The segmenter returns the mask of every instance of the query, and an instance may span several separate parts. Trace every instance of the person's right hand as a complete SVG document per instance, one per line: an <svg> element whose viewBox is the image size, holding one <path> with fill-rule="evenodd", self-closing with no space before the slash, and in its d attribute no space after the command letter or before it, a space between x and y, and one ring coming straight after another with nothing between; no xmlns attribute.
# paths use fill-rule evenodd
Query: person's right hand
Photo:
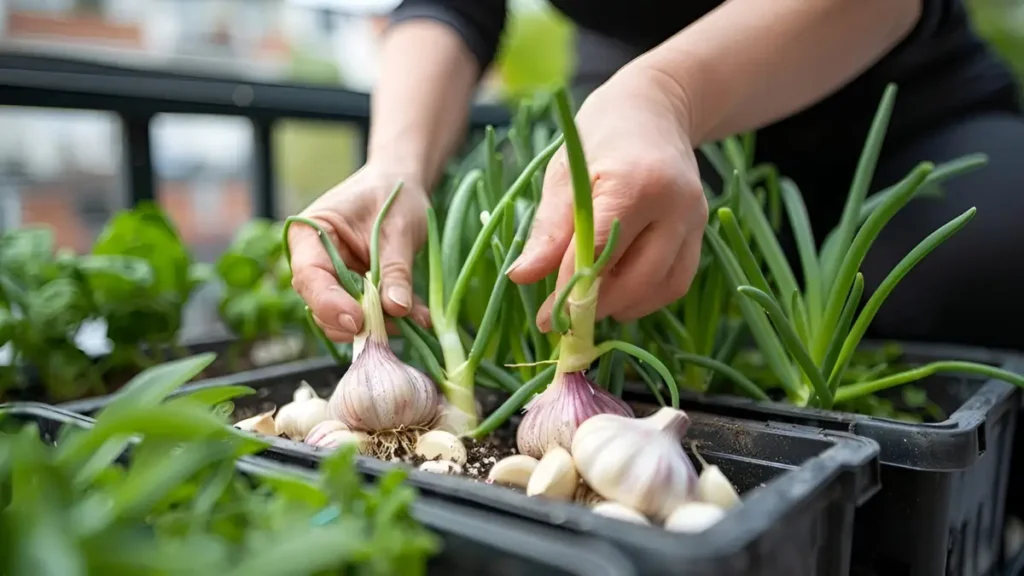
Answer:
<svg viewBox="0 0 1024 576"><path fill-rule="evenodd" d="M381 207L401 179L404 183L382 224L380 233L381 303L386 314L396 317L410 315L415 322L429 326L429 314L425 306L415 298L412 289L412 264L414 255L426 239L426 212L430 199L422 184L392 170L367 164L350 177L321 196L300 214L318 223L338 250L341 257L351 270L363 274L369 269L369 250L372 227ZM291 254L292 285L308 305L317 323L332 341L349 343L362 328L363 314L359 304L341 287L330 259L314 229L301 223L295 223L290 227L287 240Z"/></svg>

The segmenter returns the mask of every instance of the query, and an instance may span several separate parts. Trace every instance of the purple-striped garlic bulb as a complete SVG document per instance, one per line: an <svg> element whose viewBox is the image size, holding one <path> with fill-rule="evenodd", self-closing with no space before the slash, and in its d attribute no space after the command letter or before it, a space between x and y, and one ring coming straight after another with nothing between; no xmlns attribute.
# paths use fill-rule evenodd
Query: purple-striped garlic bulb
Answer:
<svg viewBox="0 0 1024 576"><path fill-rule="evenodd" d="M683 450L682 441L690 420L682 410L664 407L651 416L639 419L610 414L595 415L580 426L573 440L571 452L577 471L590 488L605 498L636 510L661 522L667 518L684 503L697 499L698 476L692 463Z"/></svg>
<svg viewBox="0 0 1024 576"><path fill-rule="evenodd" d="M364 322L363 330L355 336L353 361L329 400L329 416L340 421L354 431L371 432L390 431L414 428L428 428L436 421L439 412L440 396L434 383L425 374L401 361L389 347L384 318L377 289L369 279L365 279L362 303Z"/></svg>
<svg viewBox="0 0 1024 576"><path fill-rule="evenodd" d="M520 453L540 459L549 448L557 445L569 451L577 429L584 421L598 414L613 414L633 418L633 412L625 402L587 380L583 372L556 373L555 378L546 390L534 397L525 408L526 412L517 430L517 445Z"/></svg>

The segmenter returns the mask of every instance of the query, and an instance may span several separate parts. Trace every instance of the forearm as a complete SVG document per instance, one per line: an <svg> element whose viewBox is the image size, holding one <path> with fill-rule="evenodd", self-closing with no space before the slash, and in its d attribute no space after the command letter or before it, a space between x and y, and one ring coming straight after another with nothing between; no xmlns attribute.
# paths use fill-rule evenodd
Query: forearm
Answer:
<svg viewBox="0 0 1024 576"><path fill-rule="evenodd" d="M652 72L666 83L667 89L678 101L685 117L681 119L694 143L719 139L734 134L762 127L811 106L855 78L898 44L913 28L920 16L922 0L730 0L629 65Z"/></svg>
<svg viewBox="0 0 1024 576"><path fill-rule="evenodd" d="M458 34L445 24L424 19L401 22L388 32L383 42L380 67L381 75L371 97L371 125L367 154L368 162L381 163L411 178L419 178L425 186L432 187L439 177L447 160L459 144L466 129L469 108L479 72L479 65Z"/></svg>

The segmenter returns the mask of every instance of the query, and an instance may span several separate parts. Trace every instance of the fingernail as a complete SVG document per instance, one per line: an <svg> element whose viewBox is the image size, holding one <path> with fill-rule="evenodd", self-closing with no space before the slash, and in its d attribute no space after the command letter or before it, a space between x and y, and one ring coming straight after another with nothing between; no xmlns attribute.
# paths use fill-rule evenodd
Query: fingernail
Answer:
<svg viewBox="0 0 1024 576"><path fill-rule="evenodd" d="M523 264L528 259L528 255L525 252L519 256L509 267L506 272L506 275L510 274Z"/></svg>
<svg viewBox="0 0 1024 576"><path fill-rule="evenodd" d="M343 313L339 315L338 320L341 327L348 332L355 333L357 332L357 326L352 316Z"/></svg>
<svg viewBox="0 0 1024 576"><path fill-rule="evenodd" d="M387 289L387 297L403 309L408 309L411 305L411 299L408 290L403 287L398 286L394 286Z"/></svg>

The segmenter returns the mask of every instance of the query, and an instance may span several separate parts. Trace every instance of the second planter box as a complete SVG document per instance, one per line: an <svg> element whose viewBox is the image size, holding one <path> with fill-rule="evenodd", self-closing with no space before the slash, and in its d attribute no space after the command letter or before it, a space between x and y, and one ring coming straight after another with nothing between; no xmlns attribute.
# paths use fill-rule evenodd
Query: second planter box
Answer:
<svg viewBox="0 0 1024 576"><path fill-rule="evenodd" d="M467 479L411 470L409 481L429 496L501 514L515 521L529 520L557 530L598 537L627 552L642 574L670 574L694 576L842 576L848 573L851 560L854 509L879 490L877 446L873 441L840 432L831 432L790 424L771 424L693 413L688 437L710 463L717 464L738 488L745 502L716 525L697 535L679 535L656 527L640 526L599 516L579 505L529 497L512 489ZM342 373L328 358L272 367L248 374L246 379L222 378L183 388L181 394L199 388L241 384L256 388L257 395L235 399L235 410L252 414L272 404L280 406L289 401L298 382L306 381L322 394L330 394ZM300 443L275 438L263 456L281 462L316 468L323 452ZM395 465L370 458L360 458L359 465L364 473L376 477ZM105 402L98 400L65 407L89 414Z"/></svg>

